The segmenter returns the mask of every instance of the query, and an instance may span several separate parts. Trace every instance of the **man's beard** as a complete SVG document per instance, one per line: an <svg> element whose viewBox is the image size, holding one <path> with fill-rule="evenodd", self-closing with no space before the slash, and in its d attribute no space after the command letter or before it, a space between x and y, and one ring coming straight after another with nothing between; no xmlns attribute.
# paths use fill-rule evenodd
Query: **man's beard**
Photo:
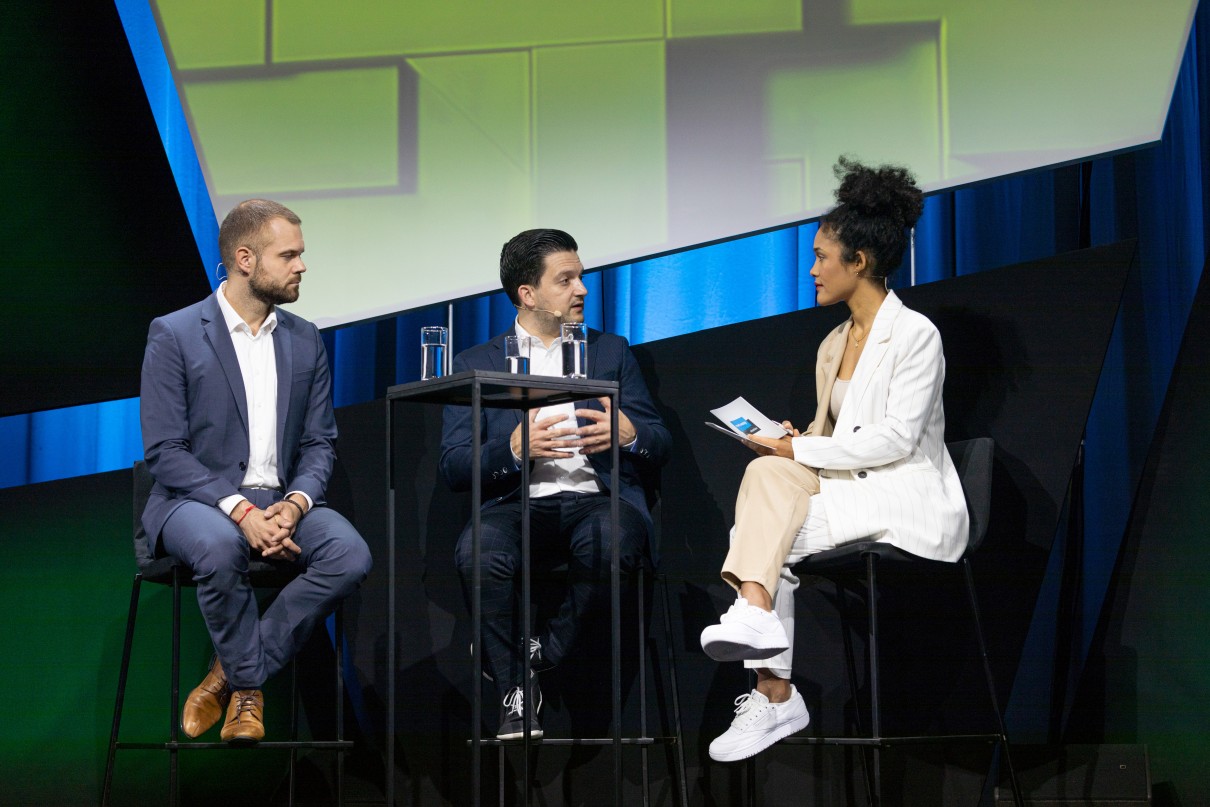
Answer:
<svg viewBox="0 0 1210 807"><path fill-rule="evenodd" d="M278 305L296 302L299 296L299 285L291 285L275 286L267 280L259 258L249 278L249 289L254 297L264 303L271 305Z"/></svg>

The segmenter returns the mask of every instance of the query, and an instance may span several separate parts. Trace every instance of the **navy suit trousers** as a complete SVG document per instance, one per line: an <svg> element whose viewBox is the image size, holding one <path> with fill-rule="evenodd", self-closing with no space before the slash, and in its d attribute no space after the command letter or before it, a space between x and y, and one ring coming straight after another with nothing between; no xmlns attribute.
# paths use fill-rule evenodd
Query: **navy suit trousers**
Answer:
<svg viewBox="0 0 1210 807"><path fill-rule="evenodd" d="M364 581L372 565L369 549L354 527L343 516L324 506L314 507L299 524L293 537L302 554L295 562L303 572L280 591L263 615L259 614L256 597L247 577L251 547L235 523L218 508L191 501L178 506L166 522L160 535L161 550L186 562L195 571L198 604L232 689L258 689L293 658L315 627ZM239 492L262 510L282 497L278 491L243 489Z"/></svg>
<svg viewBox="0 0 1210 807"><path fill-rule="evenodd" d="M535 568L552 568L564 562L568 563L569 587L566 596L544 631L530 634L542 639L544 660L556 664L575 647L583 617L608 601L611 554L608 494L562 493L530 500L531 554ZM484 509L481 514L481 594L483 653L485 667L493 676L502 697L521 682L523 668L519 598L521 579L521 509L519 499L510 499ZM623 500L619 504L619 561L622 574L635 570L644 557L648 531L642 515ZM471 524L466 525L459 539L455 555L469 609L473 569Z"/></svg>

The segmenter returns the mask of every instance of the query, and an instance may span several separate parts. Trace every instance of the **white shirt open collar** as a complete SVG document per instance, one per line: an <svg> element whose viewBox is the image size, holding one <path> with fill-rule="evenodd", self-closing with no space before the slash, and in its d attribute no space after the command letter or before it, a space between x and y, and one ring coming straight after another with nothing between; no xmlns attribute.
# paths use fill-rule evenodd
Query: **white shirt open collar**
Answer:
<svg viewBox="0 0 1210 807"><path fill-rule="evenodd" d="M230 333L244 331L251 335L251 327L244 320L225 297L225 286L228 281L224 280L215 293L227 328ZM253 338L257 338L261 333L272 334L278 322L275 306L270 311L257 334Z"/></svg>

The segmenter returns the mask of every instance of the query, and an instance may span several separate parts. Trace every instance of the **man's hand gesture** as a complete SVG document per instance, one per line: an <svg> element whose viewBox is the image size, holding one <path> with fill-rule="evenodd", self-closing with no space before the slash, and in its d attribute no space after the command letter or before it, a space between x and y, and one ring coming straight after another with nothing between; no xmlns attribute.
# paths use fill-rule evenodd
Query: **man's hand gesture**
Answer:
<svg viewBox="0 0 1210 807"><path fill-rule="evenodd" d="M604 411L584 408L575 410L577 417L590 421L587 425L576 430L580 438L578 442L583 454L592 454L609 450L612 444L610 432L610 413L611 407L610 398L602 397L598 399ZM628 445L636 439L637 433L633 424L620 408L618 414L618 438L620 447Z"/></svg>
<svg viewBox="0 0 1210 807"><path fill-rule="evenodd" d="M278 501L265 510L255 508L240 517L238 526L250 546L265 558L276 557L283 560L296 560L301 551L292 538L297 521L293 518L293 508ZM233 513L243 513L249 506L242 502L234 508Z"/></svg>
<svg viewBox="0 0 1210 807"><path fill-rule="evenodd" d="M529 425L529 458L566 458L580 442L574 439L568 439L568 435L575 435L577 431L573 424L567 425L567 415L554 415L537 420L538 409L528 411ZM522 427L519 423L509 439L513 455L519 458L523 457L521 438ZM561 423L565 425L557 427Z"/></svg>

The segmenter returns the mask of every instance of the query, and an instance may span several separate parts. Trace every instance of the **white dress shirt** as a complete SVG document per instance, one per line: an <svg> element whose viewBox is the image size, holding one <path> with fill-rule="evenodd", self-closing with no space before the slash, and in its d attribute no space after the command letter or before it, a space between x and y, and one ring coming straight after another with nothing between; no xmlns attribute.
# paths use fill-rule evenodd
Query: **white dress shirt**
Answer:
<svg viewBox="0 0 1210 807"><path fill-rule="evenodd" d="M536 458L530 476L530 498L546 497L562 492L599 493L605 490L588 458L577 447L565 458ZM549 348L545 346L540 338L532 336L517 322L515 326L517 335L523 344L529 342L530 374L559 377L563 375L561 338L554 340ZM556 415L566 415L568 419L557 424L554 428L576 428L578 424L575 414L576 403L570 402L541 408L536 416L538 420ZM575 439L575 435L570 435L565 439ZM514 457L519 464L521 458Z"/></svg>
<svg viewBox="0 0 1210 807"><path fill-rule="evenodd" d="M233 344L240 369L247 401L249 440L249 455L245 474L240 488L280 489L276 450L277 396L277 374L273 334L278 322L275 310L271 310L256 334L225 298L224 291L226 284L225 280L216 292L217 300ZM218 505L228 516L243 496L232 495L221 500ZM309 510L313 503L305 493L295 491L304 496Z"/></svg>

